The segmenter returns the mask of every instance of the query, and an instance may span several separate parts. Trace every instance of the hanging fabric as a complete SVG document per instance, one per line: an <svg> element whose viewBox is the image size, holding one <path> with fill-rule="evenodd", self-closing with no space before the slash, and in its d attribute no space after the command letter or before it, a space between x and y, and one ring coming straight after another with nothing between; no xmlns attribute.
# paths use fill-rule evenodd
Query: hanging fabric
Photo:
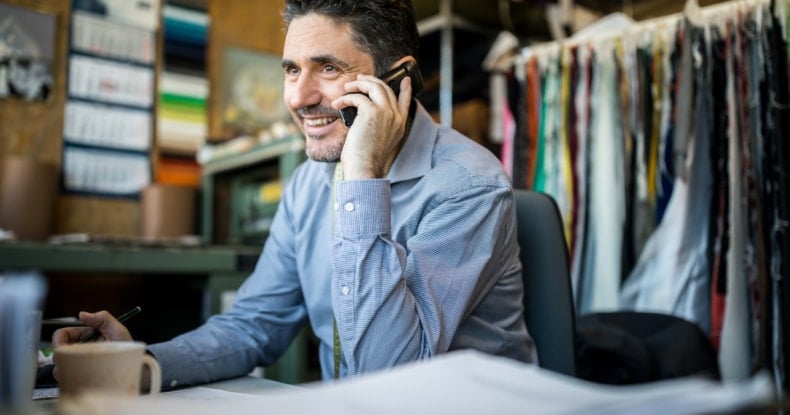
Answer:
<svg viewBox="0 0 790 415"><path fill-rule="evenodd" d="M755 0L731 2L700 9L691 0L684 13L633 25L620 33L532 46L514 63L517 88L510 88L515 122L513 161L514 185L548 193L556 199L565 222L577 314L620 309L661 312L682 317L704 329L719 354L723 378L744 378L760 368L770 368L779 392L789 387L784 360L790 351L790 267L784 262L790 258L790 145L784 144L790 129L788 77L788 0Z"/></svg>

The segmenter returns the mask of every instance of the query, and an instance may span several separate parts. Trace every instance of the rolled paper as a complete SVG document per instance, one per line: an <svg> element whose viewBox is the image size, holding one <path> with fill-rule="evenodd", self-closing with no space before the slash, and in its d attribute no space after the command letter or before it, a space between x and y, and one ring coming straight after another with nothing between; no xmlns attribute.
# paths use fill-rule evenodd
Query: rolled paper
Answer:
<svg viewBox="0 0 790 415"><path fill-rule="evenodd" d="M194 234L195 202L195 189L191 187L159 184L153 184L146 187L142 193L141 218L141 237L148 239L159 239L176 238Z"/></svg>

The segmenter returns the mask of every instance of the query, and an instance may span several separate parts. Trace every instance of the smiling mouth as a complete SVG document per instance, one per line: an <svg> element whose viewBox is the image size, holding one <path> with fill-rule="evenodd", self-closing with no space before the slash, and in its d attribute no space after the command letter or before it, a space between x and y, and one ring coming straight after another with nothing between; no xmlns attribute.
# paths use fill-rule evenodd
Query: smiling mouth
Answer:
<svg viewBox="0 0 790 415"><path fill-rule="evenodd" d="M309 127L320 127L328 125L336 121L339 117L323 117L321 118L316 118L304 119L304 124Z"/></svg>

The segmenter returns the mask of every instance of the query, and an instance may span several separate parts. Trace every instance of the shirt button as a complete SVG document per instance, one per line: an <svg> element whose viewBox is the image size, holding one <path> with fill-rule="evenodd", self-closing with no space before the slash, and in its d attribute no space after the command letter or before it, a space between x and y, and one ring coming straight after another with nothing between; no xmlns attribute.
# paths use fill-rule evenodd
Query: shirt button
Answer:
<svg viewBox="0 0 790 415"><path fill-rule="evenodd" d="M344 295L348 295L350 291L350 289L347 285L343 285L341 288L341 293Z"/></svg>
<svg viewBox="0 0 790 415"><path fill-rule="evenodd" d="M174 379L170 383L170 387L173 388L177 386L178 385L178 381Z"/></svg>
<svg viewBox="0 0 790 415"><path fill-rule="evenodd" d="M351 202L347 202L344 206L345 211L350 212L352 212L354 209L354 204Z"/></svg>
<svg viewBox="0 0 790 415"><path fill-rule="evenodd" d="M334 202L334 210L337 211L339 210L339 206L338 202Z"/></svg>

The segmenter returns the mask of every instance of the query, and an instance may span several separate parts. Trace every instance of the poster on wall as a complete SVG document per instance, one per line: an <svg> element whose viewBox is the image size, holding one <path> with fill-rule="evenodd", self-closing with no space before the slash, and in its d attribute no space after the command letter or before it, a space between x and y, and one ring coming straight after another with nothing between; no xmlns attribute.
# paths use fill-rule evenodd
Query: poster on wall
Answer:
<svg viewBox="0 0 790 415"><path fill-rule="evenodd" d="M20 99L26 101L45 101L51 97L54 84L54 64L56 33L56 14L46 13L27 8L4 4L0 4L0 99Z"/></svg>
<svg viewBox="0 0 790 415"><path fill-rule="evenodd" d="M247 134L254 134L268 127L274 122L291 119L289 113L283 101L283 76L281 59L279 55L233 47L228 47L225 52L223 61L222 94L223 101L222 112L223 133L232 136L237 136Z"/></svg>

